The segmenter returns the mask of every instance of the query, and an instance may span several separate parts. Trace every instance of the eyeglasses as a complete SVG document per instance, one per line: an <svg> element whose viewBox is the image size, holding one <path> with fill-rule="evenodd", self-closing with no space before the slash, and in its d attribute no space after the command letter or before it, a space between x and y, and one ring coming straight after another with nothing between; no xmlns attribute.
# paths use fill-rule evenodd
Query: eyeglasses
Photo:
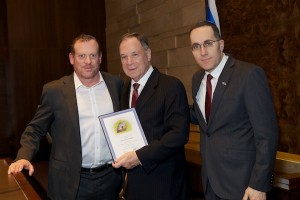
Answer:
<svg viewBox="0 0 300 200"><path fill-rule="evenodd" d="M201 45L202 46L206 49L207 48L212 47L214 42L220 41L220 39L216 40L213 41L211 40L205 41L205 42L201 44L197 43L195 43L191 46L192 50L192 51L196 51L201 49Z"/></svg>

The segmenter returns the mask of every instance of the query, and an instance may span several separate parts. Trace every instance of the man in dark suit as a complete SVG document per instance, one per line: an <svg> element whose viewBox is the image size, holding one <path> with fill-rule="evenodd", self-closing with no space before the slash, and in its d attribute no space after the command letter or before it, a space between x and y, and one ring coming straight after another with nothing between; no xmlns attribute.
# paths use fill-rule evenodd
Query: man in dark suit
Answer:
<svg viewBox="0 0 300 200"><path fill-rule="evenodd" d="M264 71L256 65L237 60L223 53L224 46L224 42L221 38L218 28L212 23L203 21L196 24L190 31L190 39L193 55L198 65L203 69L195 73L192 80L192 94L194 102L193 108L191 111L191 116L192 122L200 125L200 149L202 161L202 179L206 200L222 199L247 200L261 200L266 199L266 192L270 190L272 186L272 176L275 160L278 137L278 128L271 94ZM205 112L210 109L205 109L206 90L206 86L210 85L206 78L211 75L212 77L211 82L212 96L210 113L205 118Z"/></svg>
<svg viewBox="0 0 300 200"><path fill-rule="evenodd" d="M186 93L183 84L176 78L162 74L155 68L151 64L151 51L146 37L137 33L124 34L120 41L119 48L122 65L125 74L131 78L122 91L121 100L121 108L129 108L132 102L131 98L133 91L133 83L139 83L138 92L139 96L136 102L135 108L145 134L148 144L140 149L126 153L118 158L113 165L115 168L124 167L128 170L127 200L182 200L186 199L187 195L185 167L185 159L184 146L188 140L189 128L189 111Z"/></svg>
<svg viewBox="0 0 300 200"><path fill-rule="evenodd" d="M119 110L120 106L119 99L122 86L122 82L119 78L104 72L99 72L101 61L101 52L100 47L95 37L83 34L74 39L69 56L70 62L74 68L74 73L70 75L46 84L44 86L41 98L41 103L32 121L29 123L21 137L21 147L15 161L9 166L8 173L15 173L19 172L23 169L29 170L29 175L33 175L34 167L30 162L39 149L40 139L50 131L52 138L52 143L51 152L49 160L48 195L51 199L59 200L62 199L85 199L89 200L104 199L109 200L118 199L118 194L121 188L122 182L122 177L111 165L112 159L104 136L98 120L98 116Z"/></svg>

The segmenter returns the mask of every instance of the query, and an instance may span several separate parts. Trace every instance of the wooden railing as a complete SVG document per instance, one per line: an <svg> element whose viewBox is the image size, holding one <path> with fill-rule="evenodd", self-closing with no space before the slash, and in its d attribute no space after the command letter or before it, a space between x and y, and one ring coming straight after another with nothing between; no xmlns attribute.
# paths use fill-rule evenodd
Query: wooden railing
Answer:
<svg viewBox="0 0 300 200"><path fill-rule="evenodd" d="M41 199L37 192L35 191L26 178L22 173L18 173L13 175L9 175L7 174L8 166L7 161L4 159L0 159L0 199L11 200L41 200Z"/></svg>

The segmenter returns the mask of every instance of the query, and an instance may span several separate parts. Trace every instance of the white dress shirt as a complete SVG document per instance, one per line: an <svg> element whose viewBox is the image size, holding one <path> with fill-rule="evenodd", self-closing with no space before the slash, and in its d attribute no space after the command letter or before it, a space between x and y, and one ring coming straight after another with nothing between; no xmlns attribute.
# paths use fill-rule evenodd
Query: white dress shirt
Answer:
<svg viewBox="0 0 300 200"><path fill-rule="evenodd" d="M203 78L196 96L196 100L198 105L200 109L203 114L203 117L206 118L205 115L205 105L206 87L207 76L209 73L207 72L205 72L205 74L204 78ZM228 56L224 54L222 59L218 66L210 73L213 76L212 80L211 78L212 90L212 96L211 100L213 101L213 96L218 80L219 77L228 59Z"/></svg>
<svg viewBox="0 0 300 200"><path fill-rule="evenodd" d="M108 163L112 163L112 158L102 129L98 117L100 115L110 113L114 111L113 106L112 100L105 82L100 72L100 82L91 87L87 87L83 85L76 74L74 72L74 79L78 109L80 130L82 150L82 167L87 168L92 168Z"/></svg>
<svg viewBox="0 0 300 200"><path fill-rule="evenodd" d="M134 88L133 90L133 85L134 83L138 83L141 85L138 88L138 94L139 96L144 87L147 82L148 79L153 71L154 70L152 66L150 66L150 67L143 77L137 82L134 82L132 79L131 82L130 94L129 99L129 107L131 107L132 95Z"/></svg>

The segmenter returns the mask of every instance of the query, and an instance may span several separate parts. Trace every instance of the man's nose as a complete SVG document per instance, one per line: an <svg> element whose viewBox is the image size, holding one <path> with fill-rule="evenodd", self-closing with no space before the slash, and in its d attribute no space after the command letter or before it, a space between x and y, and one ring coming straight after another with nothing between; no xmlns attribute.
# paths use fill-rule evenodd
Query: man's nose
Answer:
<svg viewBox="0 0 300 200"><path fill-rule="evenodd" d="M86 56L85 61L85 63L91 63L91 58L88 56Z"/></svg>
<svg viewBox="0 0 300 200"><path fill-rule="evenodd" d="M127 58L127 63L130 64L132 63L132 58L133 57L129 56Z"/></svg>
<svg viewBox="0 0 300 200"><path fill-rule="evenodd" d="M203 46L201 46L200 49L200 54L202 55L206 55L207 53L207 51L205 47Z"/></svg>

